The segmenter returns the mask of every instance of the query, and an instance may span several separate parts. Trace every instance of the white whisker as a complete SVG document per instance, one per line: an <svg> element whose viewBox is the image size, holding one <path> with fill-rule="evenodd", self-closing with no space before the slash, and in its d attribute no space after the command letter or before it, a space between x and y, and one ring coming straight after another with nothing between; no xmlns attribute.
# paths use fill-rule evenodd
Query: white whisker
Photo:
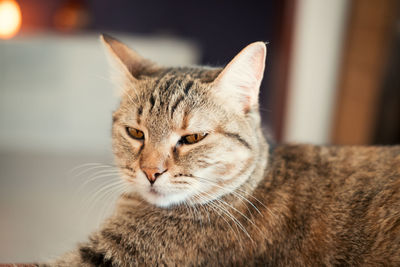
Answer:
<svg viewBox="0 0 400 267"><path fill-rule="evenodd" d="M70 170L69 169L68 173L72 173L80 169L85 167L96 166L104 166L103 164L99 163L83 163L85 164L81 164L76 166Z"/></svg>
<svg viewBox="0 0 400 267"><path fill-rule="evenodd" d="M254 208L255 208L260 215L263 216L259 209L255 207L255 205L245 197L242 195L236 192L233 192L236 190L238 190L242 192L247 196L252 198L256 200L259 204L263 206L265 209L272 217L277 218L276 214L269 208L256 198L247 192L238 188L236 189L229 187L227 187L225 188L215 183L215 182L205 178L196 176L196 178L202 179L208 183L215 186L221 188L219 189L225 190L229 193L233 193L234 195L238 197L243 198L243 200L247 202ZM232 189L233 191L229 191L229 189Z"/></svg>
<svg viewBox="0 0 400 267"><path fill-rule="evenodd" d="M262 216L263 216L262 214L256 206L244 196L236 192L235 190L238 190L238 188L224 187L221 186L213 181L201 177L195 176L195 177L207 182L207 183L217 187L228 193L231 193L242 200L242 202L245 201L249 204ZM246 193L245 194L250 196L250 194ZM247 208L247 205L246 206Z"/></svg>
<svg viewBox="0 0 400 267"><path fill-rule="evenodd" d="M73 176L74 177L78 178L82 176L84 175L82 174L89 173L91 171L101 169L107 169L105 168L112 169L116 169L116 167L104 165L98 165L96 166L92 166L88 168L83 170L76 174L71 173Z"/></svg>
<svg viewBox="0 0 400 267"><path fill-rule="evenodd" d="M199 192L195 195L200 198L202 194L206 194L206 195L210 196L209 202L206 201L206 203L209 203L220 210L222 212L236 224L248 237L249 239L253 241L253 240L250 235L240 221L231 213L224 207L215 203L216 198L209 194L203 191L195 190ZM204 198L203 198L203 200L208 200Z"/></svg>
<svg viewBox="0 0 400 267"><path fill-rule="evenodd" d="M89 209L90 210L94 204L95 205L97 204L93 202L98 196L100 194L103 192L105 187L111 186L115 184L119 184L121 182L119 179L112 181L111 179L109 180L103 181L102 183L98 185L93 188L91 188L91 192L94 192L92 193L88 193L88 196L84 199L85 203L84 203L83 207L88 207ZM117 177L113 178L116 179L116 178Z"/></svg>
<svg viewBox="0 0 400 267"><path fill-rule="evenodd" d="M77 190L78 193L84 189L86 185L87 186L90 183L100 179L114 177L114 178L118 178L119 177L118 173L106 173L101 175L93 177L92 177L84 182L84 183L79 186Z"/></svg>
<svg viewBox="0 0 400 267"><path fill-rule="evenodd" d="M232 231L237 240L241 247L242 248L243 248L241 239L238 231L239 231L236 225L236 223L234 220L233 222L237 229L237 231L235 231L230 223L227 219L225 219L224 215L231 219L231 218L224 213L225 214L221 214L221 210L219 206L212 202L206 202L206 203L202 205L206 205L212 209L221 219L223 219ZM198 195L195 196L198 198L204 201L204 197L202 197Z"/></svg>

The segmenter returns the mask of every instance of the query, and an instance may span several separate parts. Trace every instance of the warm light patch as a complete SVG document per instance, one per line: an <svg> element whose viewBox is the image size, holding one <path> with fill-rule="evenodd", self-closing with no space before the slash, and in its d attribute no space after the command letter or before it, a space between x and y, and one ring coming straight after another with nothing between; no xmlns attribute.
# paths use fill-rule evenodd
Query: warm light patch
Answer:
<svg viewBox="0 0 400 267"><path fill-rule="evenodd" d="M89 24L90 20L89 13L85 4L83 0L66 0L64 4L57 10L54 16L54 24L55 28L61 31L72 31L81 29L85 27Z"/></svg>
<svg viewBox="0 0 400 267"><path fill-rule="evenodd" d="M19 6L17 2L13 0L0 0L0 38L4 39L8 39L13 37L13 36L17 34L21 26L21 14Z"/></svg>

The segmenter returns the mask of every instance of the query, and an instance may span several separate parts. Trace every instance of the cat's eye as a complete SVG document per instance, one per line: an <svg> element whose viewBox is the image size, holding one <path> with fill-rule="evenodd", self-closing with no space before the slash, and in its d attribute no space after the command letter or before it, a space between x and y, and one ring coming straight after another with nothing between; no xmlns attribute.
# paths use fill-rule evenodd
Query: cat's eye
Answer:
<svg viewBox="0 0 400 267"><path fill-rule="evenodd" d="M133 139L142 140L144 139L144 135L143 131L141 131L137 129L129 127L126 127L126 130L129 136L133 138Z"/></svg>
<svg viewBox="0 0 400 267"><path fill-rule="evenodd" d="M193 144L198 142L205 138L207 135L207 133L197 133L195 134L187 135L182 137L180 141L180 143L187 144Z"/></svg>

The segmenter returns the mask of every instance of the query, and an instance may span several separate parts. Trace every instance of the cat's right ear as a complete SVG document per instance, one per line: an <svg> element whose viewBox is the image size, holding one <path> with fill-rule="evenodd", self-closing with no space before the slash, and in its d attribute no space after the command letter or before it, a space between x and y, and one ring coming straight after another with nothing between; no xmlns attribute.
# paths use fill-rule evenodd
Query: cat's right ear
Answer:
<svg viewBox="0 0 400 267"><path fill-rule="evenodd" d="M100 38L102 42L107 49L109 53L114 60L115 63L117 63L119 69L123 71L126 76L132 81L136 81L137 76L146 69L155 67L155 64L149 60L143 58L137 53L121 42L107 34L101 34Z"/></svg>

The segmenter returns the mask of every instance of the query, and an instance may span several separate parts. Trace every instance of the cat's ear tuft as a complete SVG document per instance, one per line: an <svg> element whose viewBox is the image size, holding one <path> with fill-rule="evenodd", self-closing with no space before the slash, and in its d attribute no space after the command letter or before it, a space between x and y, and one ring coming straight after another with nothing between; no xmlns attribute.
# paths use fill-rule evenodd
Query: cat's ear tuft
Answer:
<svg viewBox="0 0 400 267"><path fill-rule="evenodd" d="M234 108L239 108L240 111L247 112L258 105L259 88L263 77L265 65L266 51L266 45L262 42L255 42L246 47L237 55L234 58L222 71L218 76L213 83L214 92L228 105L232 106Z"/></svg>
<svg viewBox="0 0 400 267"><path fill-rule="evenodd" d="M101 34L100 38L102 42L107 49L109 53L114 60L122 71L131 76L130 78L135 78L143 72L144 70L155 67L154 63L142 57L137 53L121 42L113 37L107 34Z"/></svg>

